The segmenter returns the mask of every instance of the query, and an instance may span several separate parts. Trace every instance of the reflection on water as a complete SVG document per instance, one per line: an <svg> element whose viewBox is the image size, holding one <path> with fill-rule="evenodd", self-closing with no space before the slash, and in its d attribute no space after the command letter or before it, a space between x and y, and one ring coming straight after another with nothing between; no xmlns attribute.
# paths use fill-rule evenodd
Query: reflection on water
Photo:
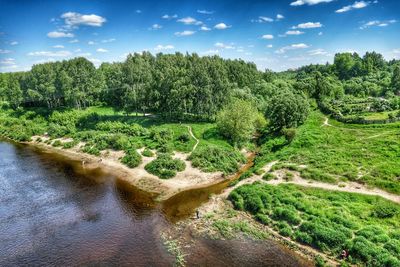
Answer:
<svg viewBox="0 0 400 267"><path fill-rule="evenodd" d="M168 202L160 205L152 201L152 196L97 170L85 171L79 162L69 161L58 155L40 152L32 148L0 141L0 266L111 266L173 266L173 257L167 253L160 239L160 232L166 227L170 226L171 220L167 220L162 210L167 210ZM257 265L299 265L294 255L287 256L282 248L264 243L231 241L215 241L204 239L196 240L196 246L188 257L188 266L229 266ZM187 203L188 197L174 199L171 210L185 209L183 203ZM207 192L197 195L194 191L193 197L203 197ZM176 212L169 212L173 218Z"/></svg>

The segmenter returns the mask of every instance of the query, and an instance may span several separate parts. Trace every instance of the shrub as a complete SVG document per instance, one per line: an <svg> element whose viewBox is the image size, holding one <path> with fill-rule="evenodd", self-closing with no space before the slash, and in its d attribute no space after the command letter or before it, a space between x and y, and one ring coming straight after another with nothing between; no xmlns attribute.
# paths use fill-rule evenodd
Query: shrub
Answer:
<svg viewBox="0 0 400 267"><path fill-rule="evenodd" d="M82 149L82 152L98 156L100 155L100 150L95 147L96 146L86 144Z"/></svg>
<svg viewBox="0 0 400 267"><path fill-rule="evenodd" d="M267 225L271 223L271 219L266 215L261 213L257 213L255 216L255 219L265 225Z"/></svg>
<svg viewBox="0 0 400 267"><path fill-rule="evenodd" d="M244 201L241 195L239 195L235 190L231 192L228 198L233 204L234 208L240 210L244 210Z"/></svg>
<svg viewBox="0 0 400 267"><path fill-rule="evenodd" d="M296 231L295 234L295 239L299 242L305 244L311 245L313 242L313 238L308 234L304 232L298 231Z"/></svg>
<svg viewBox="0 0 400 267"><path fill-rule="evenodd" d="M145 166L146 171L157 176L162 179L168 179L174 177L176 174L176 172L183 171L185 168L185 163L181 160L177 159L173 159L170 154L159 154L156 159L152 161Z"/></svg>
<svg viewBox="0 0 400 267"><path fill-rule="evenodd" d="M57 147L62 146L62 142L59 140L55 140L52 144L53 147Z"/></svg>
<svg viewBox="0 0 400 267"><path fill-rule="evenodd" d="M139 166L142 161L142 159L139 153L134 149L127 150L125 155L121 160L121 162L131 168L135 168L135 167Z"/></svg>
<svg viewBox="0 0 400 267"><path fill-rule="evenodd" d="M384 248L394 255L395 255L400 258L400 241L395 239L390 239L384 246Z"/></svg>
<svg viewBox="0 0 400 267"><path fill-rule="evenodd" d="M279 224L278 222L278 226L277 224L279 234L281 234L283 236L288 237L292 235L292 230L288 224L284 222L280 222Z"/></svg>
<svg viewBox="0 0 400 267"><path fill-rule="evenodd" d="M154 155L154 154L150 149L146 148L142 151L142 155L146 157L153 157Z"/></svg>
<svg viewBox="0 0 400 267"><path fill-rule="evenodd" d="M63 143L63 148L65 149L69 149L75 147L79 142L78 140L74 140L72 141Z"/></svg>
<svg viewBox="0 0 400 267"><path fill-rule="evenodd" d="M379 218L390 218L394 216L398 213L399 213L399 208L395 204L389 203L381 203L383 204L376 205L372 213L372 216Z"/></svg>
<svg viewBox="0 0 400 267"><path fill-rule="evenodd" d="M267 173L263 175L262 179L268 181L272 180L276 178L275 175L274 175L271 173Z"/></svg>
<svg viewBox="0 0 400 267"><path fill-rule="evenodd" d="M284 208L282 208L278 207L273 210L273 218L277 220L283 220L291 224L296 225L300 224L301 220L298 216L295 211Z"/></svg>
<svg viewBox="0 0 400 267"><path fill-rule="evenodd" d="M296 135L296 129L294 128L284 128L281 130L282 136L283 134L288 144L290 144L294 139Z"/></svg>
<svg viewBox="0 0 400 267"><path fill-rule="evenodd" d="M190 135L187 133L183 133L177 137L177 140L183 143L186 143L190 141Z"/></svg>
<svg viewBox="0 0 400 267"><path fill-rule="evenodd" d="M188 159L192 161L192 165L206 172L210 172L221 171L227 174L236 172L239 168L239 163L245 163L245 157L239 152L235 150L213 146L203 146L198 148L193 152L191 154Z"/></svg>

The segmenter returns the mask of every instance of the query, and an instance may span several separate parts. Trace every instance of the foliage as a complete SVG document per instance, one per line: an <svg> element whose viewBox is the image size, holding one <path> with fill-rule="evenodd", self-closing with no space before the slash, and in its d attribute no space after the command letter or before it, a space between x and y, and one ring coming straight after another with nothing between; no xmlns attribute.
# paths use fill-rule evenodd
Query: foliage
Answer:
<svg viewBox="0 0 400 267"><path fill-rule="evenodd" d="M199 146L196 150L192 152L188 159L192 161L193 166L201 169L202 171L209 172L221 171L227 174L234 173L239 169L239 165L245 162L245 157L239 152L235 150L211 145L209 146Z"/></svg>
<svg viewBox="0 0 400 267"><path fill-rule="evenodd" d="M162 179L167 179L171 178L175 176L177 172L183 171L186 167L184 162L182 160L178 159L173 159L170 154L163 153L159 154L158 154L157 158L149 163L145 166L146 171L157 176Z"/></svg>
<svg viewBox="0 0 400 267"><path fill-rule="evenodd" d="M142 155L146 157L150 157L154 156L154 154L150 149L146 148L142 151Z"/></svg>
<svg viewBox="0 0 400 267"><path fill-rule="evenodd" d="M352 193L338 192L302 187L288 184L275 186L265 184L255 183L251 185L244 185L231 192L229 199L236 209L243 209L254 215L257 220L274 228L282 235L291 237L304 244L312 246L338 257L342 249L349 250L351 263L360 263L379 266L395 266L399 263L400 257L398 245L400 241L390 234L400 226L400 214L396 213L390 217L369 216L382 206L391 206L398 210L400 206L379 197Z"/></svg>

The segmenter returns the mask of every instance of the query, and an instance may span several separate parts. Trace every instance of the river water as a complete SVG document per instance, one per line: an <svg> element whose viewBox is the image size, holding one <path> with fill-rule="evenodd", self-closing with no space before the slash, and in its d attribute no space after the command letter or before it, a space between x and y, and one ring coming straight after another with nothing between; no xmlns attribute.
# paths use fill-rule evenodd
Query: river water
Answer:
<svg viewBox="0 0 400 267"><path fill-rule="evenodd" d="M153 196L127 185L111 175L95 170L89 172L82 169L79 162L70 161L59 155L44 152L32 147L0 141L0 266L173 266L175 258L166 251L160 236L162 232L184 216L188 204L206 200L206 195L220 189L221 186L184 193L163 203L156 203L152 201ZM273 241L234 240L215 240L203 238L194 238L194 244L186 258L188 266L308 266L307 262ZM190 203L190 196L197 200Z"/></svg>

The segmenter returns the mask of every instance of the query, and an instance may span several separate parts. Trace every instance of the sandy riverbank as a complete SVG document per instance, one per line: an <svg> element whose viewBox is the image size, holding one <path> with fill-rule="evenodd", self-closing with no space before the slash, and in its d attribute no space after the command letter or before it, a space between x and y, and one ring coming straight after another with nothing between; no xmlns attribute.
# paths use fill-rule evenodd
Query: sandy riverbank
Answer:
<svg viewBox="0 0 400 267"><path fill-rule="evenodd" d="M84 153L80 150L84 143L79 144L73 148L69 149L64 149L61 147L54 147L45 143L46 139L41 135L42 142L37 142L38 136L34 136L30 142L24 143L41 149L41 151L49 153L56 153L71 160L83 162L82 168L90 170L99 168L105 172L113 175L144 191L157 195L157 200L162 201L167 199L180 192L185 190L209 186L220 182L227 179L221 172L206 173L192 166L190 161L187 161L188 153L175 152L173 157L183 160L186 166L185 171L178 172L176 176L170 179L161 179L156 176L149 173L145 170L144 166L156 158L154 157L142 157L142 162L138 167L130 168L121 163L119 159L124 156L124 152L120 151L106 150L101 152L100 156L96 156ZM62 143L72 141L67 139L55 139L61 141ZM143 148L137 151L141 154Z"/></svg>

